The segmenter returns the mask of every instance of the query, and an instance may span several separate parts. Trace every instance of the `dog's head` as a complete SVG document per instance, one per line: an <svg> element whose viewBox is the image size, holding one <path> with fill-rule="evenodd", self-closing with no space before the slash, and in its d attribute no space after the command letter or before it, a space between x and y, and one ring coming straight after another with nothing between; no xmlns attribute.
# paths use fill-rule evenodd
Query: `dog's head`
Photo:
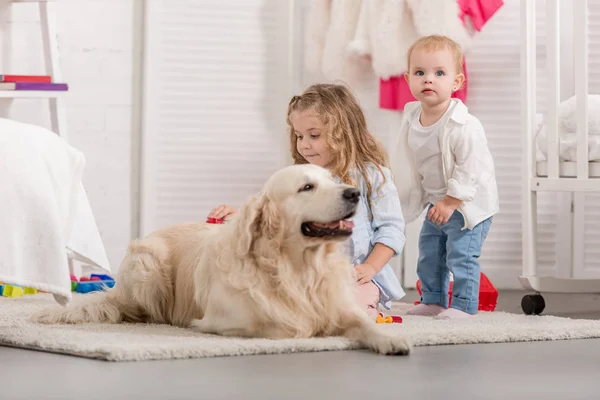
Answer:
<svg viewBox="0 0 600 400"><path fill-rule="evenodd" d="M336 183L326 169L310 164L290 166L277 171L266 183L261 194L254 197L242 208L239 216L242 226L248 234L247 237L240 237L240 245L248 252L253 240L259 237L265 237L283 242L286 238L297 238L298 244L324 243L330 241L340 241L351 235L353 224L349 219L355 214L360 197L360 191L348 185Z"/></svg>

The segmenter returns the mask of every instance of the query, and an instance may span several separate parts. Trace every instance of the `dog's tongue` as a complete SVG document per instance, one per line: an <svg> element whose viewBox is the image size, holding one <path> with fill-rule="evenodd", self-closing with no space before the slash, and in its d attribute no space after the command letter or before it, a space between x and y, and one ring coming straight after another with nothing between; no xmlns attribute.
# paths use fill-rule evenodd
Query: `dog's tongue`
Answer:
<svg viewBox="0 0 600 400"><path fill-rule="evenodd" d="M341 220L340 223L340 229L345 230L350 230L354 227L354 223L353 221L345 220Z"/></svg>

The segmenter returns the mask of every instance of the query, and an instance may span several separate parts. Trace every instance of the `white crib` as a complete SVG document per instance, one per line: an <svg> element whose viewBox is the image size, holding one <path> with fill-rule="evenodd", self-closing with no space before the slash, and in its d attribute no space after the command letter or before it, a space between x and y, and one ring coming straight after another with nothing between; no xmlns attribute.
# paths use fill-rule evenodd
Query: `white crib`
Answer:
<svg viewBox="0 0 600 400"><path fill-rule="evenodd" d="M521 55L523 170L522 193L522 240L523 272L519 279L525 289L535 291L534 295L525 295L521 304L525 314L540 314L546 305L540 292L583 293L600 293L600 279L576 279L572 277L537 276L537 193L541 191L570 192L579 197L586 192L600 192L600 162L589 161L588 143L588 41L587 0L572 1L573 13L573 42L577 129L577 162L559 161L558 115L560 80L560 45L559 0L546 0L547 35L548 111L546 116L547 136L547 152L546 161L536 161L535 115L536 111L536 0L521 0L521 24L522 42ZM575 249L569 256L572 272L573 266L584 262L584 253L579 245L582 241L582 230L571 229L571 248ZM584 218L581 210L573 209L573 224L582 223Z"/></svg>

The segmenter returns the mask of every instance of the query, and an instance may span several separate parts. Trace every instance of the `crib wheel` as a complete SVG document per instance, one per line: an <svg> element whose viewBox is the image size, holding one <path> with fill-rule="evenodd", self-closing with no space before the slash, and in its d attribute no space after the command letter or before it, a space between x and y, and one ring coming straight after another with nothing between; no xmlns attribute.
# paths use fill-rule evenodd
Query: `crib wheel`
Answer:
<svg viewBox="0 0 600 400"><path fill-rule="evenodd" d="M539 293L534 295L525 295L522 300L521 304L523 312L528 315L534 314L538 315L542 313L545 307L545 302L542 296Z"/></svg>

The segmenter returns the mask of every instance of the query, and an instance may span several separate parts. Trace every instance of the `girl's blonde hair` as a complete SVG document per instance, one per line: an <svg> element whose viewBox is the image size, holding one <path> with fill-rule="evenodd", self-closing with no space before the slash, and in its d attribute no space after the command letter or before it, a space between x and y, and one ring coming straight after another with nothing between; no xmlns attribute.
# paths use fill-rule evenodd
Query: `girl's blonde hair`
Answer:
<svg viewBox="0 0 600 400"><path fill-rule="evenodd" d="M385 178L381 166L388 167L388 161L386 153L382 146L368 130L364 114L356 98L346 86L335 84L316 84L309 87L299 96L293 96L288 106L287 123L289 127L290 147L294 164L303 164L308 163L297 149L297 138L290 117L293 111L300 111L313 110L319 117L325 128L325 138L334 156L330 169L333 175L337 177L344 183L356 186L357 182L350 174L351 168L356 168L363 177L367 186L367 197L370 209L370 199L372 192L372 186L367 173L367 163L373 163L381 174L385 184Z"/></svg>

